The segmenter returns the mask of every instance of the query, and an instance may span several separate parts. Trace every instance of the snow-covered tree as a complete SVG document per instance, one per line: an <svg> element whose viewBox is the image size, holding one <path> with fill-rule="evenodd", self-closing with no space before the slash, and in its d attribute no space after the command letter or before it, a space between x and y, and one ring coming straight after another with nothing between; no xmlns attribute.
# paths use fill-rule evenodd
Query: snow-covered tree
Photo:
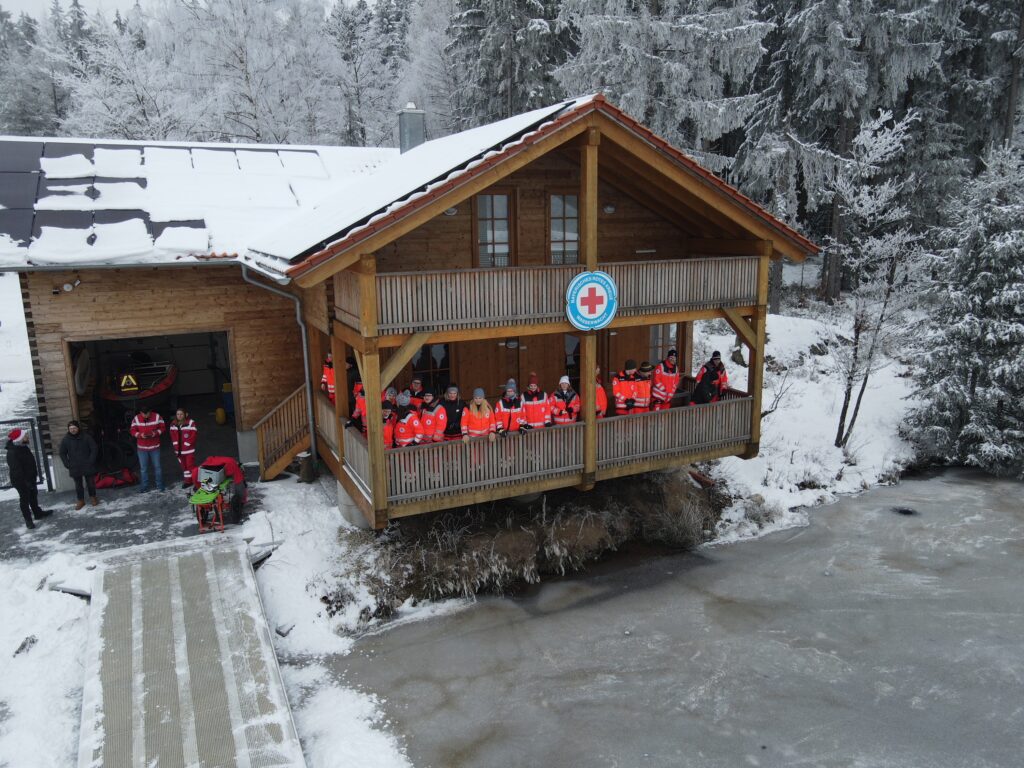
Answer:
<svg viewBox="0 0 1024 768"><path fill-rule="evenodd" d="M892 113L884 112L866 122L852 141L851 157L845 160L832 185L848 227L847 237L842 241L830 241L827 246L856 278L856 289L849 300L852 311L852 336L848 344L837 338L833 348L844 389L835 441L837 447L846 446L854 429L869 379L878 374L881 355L902 329L902 314L917 274L918 238L906 224L910 211L901 201L904 188L913 181L896 177L891 171L904 150L915 115L911 114L894 123Z"/></svg>
<svg viewBox="0 0 1024 768"><path fill-rule="evenodd" d="M936 230L936 250L931 259L932 293L936 301L925 343L924 363L917 379L922 404L908 416L907 432L923 457L979 467L993 473L1024 477L1024 151L1017 146L993 150L984 169L945 210L945 224Z"/></svg>
<svg viewBox="0 0 1024 768"><path fill-rule="evenodd" d="M577 52L555 73L568 94L601 90L625 111L717 171L729 166L731 160L718 146L724 136L744 126L756 103L749 89L751 78L764 53L762 42L772 25L760 20L755 5L745 0L718 2L711 0L565 0L558 21L571 29Z"/></svg>

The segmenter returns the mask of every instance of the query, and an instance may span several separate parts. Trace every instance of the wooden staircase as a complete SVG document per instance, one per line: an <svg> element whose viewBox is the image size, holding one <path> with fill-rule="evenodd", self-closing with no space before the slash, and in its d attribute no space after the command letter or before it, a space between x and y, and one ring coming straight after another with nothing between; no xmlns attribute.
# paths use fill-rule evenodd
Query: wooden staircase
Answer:
<svg viewBox="0 0 1024 768"><path fill-rule="evenodd" d="M300 452L310 449L310 436L305 394L305 385L301 385L258 422L253 427L257 433L260 480L271 480L282 472Z"/></svg>

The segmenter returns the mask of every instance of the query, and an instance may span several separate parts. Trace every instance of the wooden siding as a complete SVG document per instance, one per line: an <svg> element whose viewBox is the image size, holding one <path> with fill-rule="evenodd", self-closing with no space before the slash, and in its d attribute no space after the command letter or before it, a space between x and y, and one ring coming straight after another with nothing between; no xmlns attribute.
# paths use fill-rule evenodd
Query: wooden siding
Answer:
<svg viewBox="0 0 1024 768"><path fill-rule="evenodd" d="M67 341L166 335L206 331L224 331L228 333L238 429L245 432L303 382L301 341L292 303L244 282L237 267L189 267L164 269L90 270L28 273L27 280L32 309L44 391L51 423L61 425L72 417L72 402L64 347ZM53 295L54 287L79 277L81 284L72 292Z"/></svg>

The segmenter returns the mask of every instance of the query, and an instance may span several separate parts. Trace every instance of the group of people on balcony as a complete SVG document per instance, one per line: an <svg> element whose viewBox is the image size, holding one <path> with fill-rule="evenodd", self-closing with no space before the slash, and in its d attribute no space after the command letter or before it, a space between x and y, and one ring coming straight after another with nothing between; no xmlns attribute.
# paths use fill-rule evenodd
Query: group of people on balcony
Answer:
<svg viewBox="0 0 1024 768"><path fill-rule="evenodd" d="M483 388L476 387L467 403L456 383L449 384L440 400L433 390L424 387L422 379L414 376L408 388L400 392L394 387L388 387L382 394L381 406L385 448L399 448L422 444L482 438L492 440L532 430L575 423L579 420L582 408L580 395L573 389L569 376L563 375L550 395L541 388L537 374L530 373L526 389L520 391L516 381L510 378L504 385L501 397L491 405ZM609 400L597 369L596 418L601 419L608 415L624 415L669 409L681 383L676 350L671 348L664 360L655 367L645 360L638 366L634 360L627 360L623 370L612 375L613 414L608 413ZM718 401L728 387L728 378L720 353L716 351L697 373L695 389L686 396L686 406ZM363 383L356 378L352 387L353 401L350 418L345 425L367 432L367 410ZM335 392L323 380L320 387L331 396Z"/></svg>

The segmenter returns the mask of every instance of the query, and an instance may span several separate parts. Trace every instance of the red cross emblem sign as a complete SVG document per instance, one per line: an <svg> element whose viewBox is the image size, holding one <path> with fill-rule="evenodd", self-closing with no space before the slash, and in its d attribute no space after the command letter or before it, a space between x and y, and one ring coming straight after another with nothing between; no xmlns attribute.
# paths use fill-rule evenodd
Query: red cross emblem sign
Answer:
<svg viewBox="0 0 1024 768"><path fill-rule="evenodd" d="M607 326L614 318L617 308L617 287L612 277L604 272L582 272L570 282L566 292L566 315L572 325L581 330L596 330Z"/></svg>

